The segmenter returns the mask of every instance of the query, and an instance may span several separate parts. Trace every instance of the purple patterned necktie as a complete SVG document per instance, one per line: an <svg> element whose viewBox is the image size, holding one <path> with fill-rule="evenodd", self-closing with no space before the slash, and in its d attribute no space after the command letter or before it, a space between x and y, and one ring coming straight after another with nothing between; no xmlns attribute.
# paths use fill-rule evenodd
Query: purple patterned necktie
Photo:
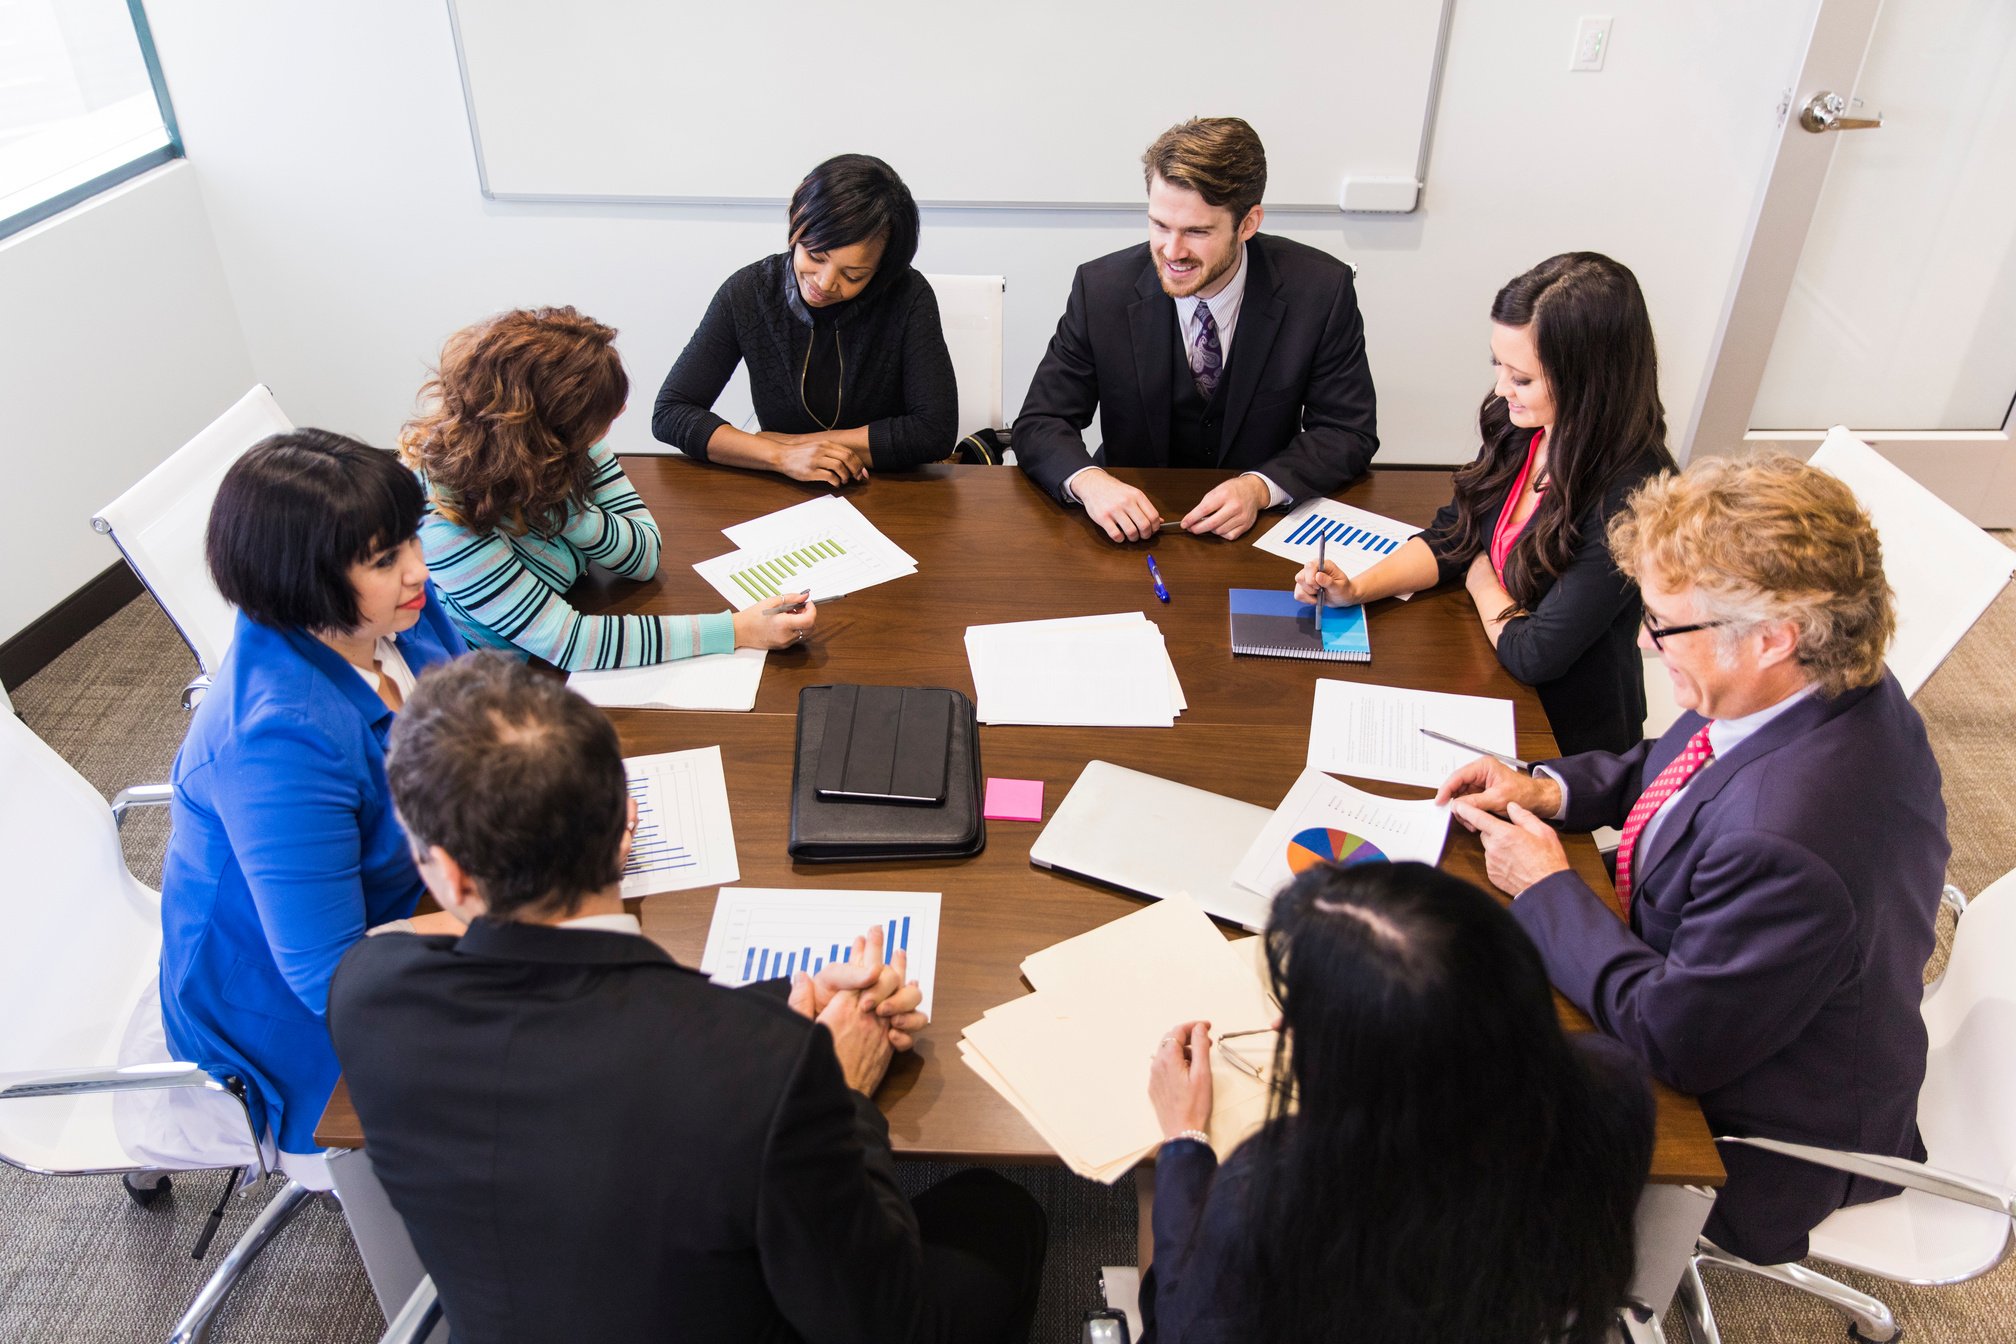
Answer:
<svg viewBox="0 0 2016 1344"><path fill-rule="evenodd" d="M1221 377L1223 365L1218 329L1207 302L1200 301L1196 309L1198 332L1189 350L1189 361L1198 390L1207 403L1211 400Z"/></svg>

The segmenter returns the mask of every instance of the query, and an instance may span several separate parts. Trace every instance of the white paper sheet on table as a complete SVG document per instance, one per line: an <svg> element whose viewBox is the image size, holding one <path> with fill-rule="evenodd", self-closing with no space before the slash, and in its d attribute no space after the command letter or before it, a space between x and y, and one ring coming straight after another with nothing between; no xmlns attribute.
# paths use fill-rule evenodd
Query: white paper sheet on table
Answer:
<svg viewBox="0 0 2016 1344"><path fill-rule="evenodd" d="M1338 565L1347 576L1356 577L1388 557L1422 529L1341 502L1319 497L1299 504L1253 543L1257 548L1304 564L1316 557L1318 538L1326 538L1325 559Z"/></svg>
<svg viewBox="0 0 2016 1344"><path fill-rule="evenodd" d="M965 640L976 691L976 714L981 722L996 724L1058 724L1076 726L1167 726L1188 706L1159 628L1139 612L970 626Z"/></svg>
<svg viewBox="0 0 2016 1344"><path fill-rule="evenodd" d="M1271 898L1315 858L1345 863L1379 859L1437 864L1446 841L1450 811L1429 800L1393 800L1362 791L1314 769L1305 769L1236 869L1233 880L1246 889ZM1359 840L1373 847L1369 853L1356 844Z"/></svg>
<svg viewBox="0 0 2016 1344"><path fill-rule="evenodd" d="M917 981L923 996L922 1011L931 1012L941 913L941 893L819 889L727 888L719 894L701 960L701 969L719 984L736 986L793 974L801 969L813 974L830 961L849 961L853 939L875 924L885 928L884 958L902 949L907 955L907 979Z"/></svg>
<svg viewBox="0 0 2016 1344"><path fill-rule="evenodd" d="M1436 788L1451 772L1480 754L1427 738L1420 730L1427 727L1495 752L1517 755L1513 704L1511 700L1440 693L1322 678L1317 680L1306 764L1319 770Z"/></svg>
<svg viewBox="0 0 2016 1344"><path fill-rule="evenodd" d="M824 496L723 530L739 549L695 563L694 569L738 610L755 602L810 589L815 601L839 596L916 572L916 561L873 525L851 502L836 496Z"/></svg>
<svg viewBox="0 0 2016 1344"><path fill-rule="evenodd" d="M740 878L720 748L711 747L628 758L624 761L630 794L638 809L637 822L620 892L626 898L731 883Z"/></svg>
<svg viewBox="0 0 2016 1344"><path fill-rule="evenodd" d="M745 712L753 710L766 660L765 650L740 648L730 653L707 655L644 667L574 672L568 679L567 686L594 704L607 708L632 707Z"/></svg>

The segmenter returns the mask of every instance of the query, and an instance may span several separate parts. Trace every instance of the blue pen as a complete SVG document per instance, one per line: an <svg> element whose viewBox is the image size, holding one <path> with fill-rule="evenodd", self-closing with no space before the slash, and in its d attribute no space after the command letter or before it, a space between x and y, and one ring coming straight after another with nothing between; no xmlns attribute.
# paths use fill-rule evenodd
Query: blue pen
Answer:
<svg viewBox="0 0 2016 1344"><path fill-rule="evenodd" d="M1170 595L1161 578L1154 556L1150 555L1147 558L1147 565L1156 594L1159 600L1165 604L1170 601Z"/></svg>

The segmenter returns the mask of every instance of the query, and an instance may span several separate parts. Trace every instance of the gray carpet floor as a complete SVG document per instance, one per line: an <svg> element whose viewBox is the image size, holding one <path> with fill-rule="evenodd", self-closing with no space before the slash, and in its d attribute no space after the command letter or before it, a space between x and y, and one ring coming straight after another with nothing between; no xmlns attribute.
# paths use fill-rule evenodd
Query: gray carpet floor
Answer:
<svg viewBox="0 0 2016 1344"><path fill-rule="evenodd" d="M150 1210L133 1207L114 1178L44 1178L0 1166L0 1343L163 1341L208 1271L188 1254L222 1178L207 1172L180 1178L174 1191ZM127 784L164 778L184 725L176 698L194 664L150 599L134 601L13 694L16 710L48 743L107 795ZM2016 588L2003 596L1918 697L1943 769L1955 848L1949 879L1973 893L2016 864L2016 792L1998 786L2016 772L2009 669L2016 664ZM269 1247L229 1303L211 1337L213 1344L375 1341L384 1324L339 1213L325 1201L302 1215ZM1052 1245L1034 1339L1043 1344L1076 1342L1081 1312L1095 1304L1098 1265L1135 1262L1135 1200L1129 1183L1110 1190L1050 1168L1012 1168L1007 1174L1029 1187L1050 1214ZM2003 1344L2016 1336L2016 1264L1971 1283L1939 1290L1857 1280L1857 1285L1892 1305L1915 1342ZM1845 1338L1840 1319L1789 1289L1722 1276L1709 1282L1727 1344L1780 1344ZM167 830L163 813L143 813L127 824L127 857L136 876L156 884ZM254 1217L266 1191L235 1200L211 1256L212 1263ZM921 1188L950 1169L905 1163L905 1183ZM1666 1324L1675 1344L1688 1338L1675 1315Z"/></svg>

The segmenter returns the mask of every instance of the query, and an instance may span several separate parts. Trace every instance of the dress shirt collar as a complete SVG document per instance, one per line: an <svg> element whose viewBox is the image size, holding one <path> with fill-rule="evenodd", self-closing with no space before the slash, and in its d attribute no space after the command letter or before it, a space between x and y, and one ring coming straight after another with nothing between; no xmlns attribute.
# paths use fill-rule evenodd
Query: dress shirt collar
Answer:
<svg viewBox="0 0 2016 1344"><path fill-rule="evenodd" d="M1725 758L1739 745L1774 720L1800 703L1814 692L1810 684L1801 688L1777 703L1739 718L1710 720L1707 728L1710 745L1716 758Z"/></svg>
<svg viewBox="0 0 2016 1344"><path fill-rule="evenodd" d="M614 913L579 917L561 922L553 927L568 929L594 930L642 936L641 924L637 916L627 913Z"/></svg>
<svg viewBox="0 0 2016 1344"><path fill-rule="evenodd" d="M1218 294L1205 301L1194 295L1175 299L1180 335L1187 351L1196 334L1195 315L1200 302L1208 302L1211 314L1218 329L1222 359L1229 360L1231 344L1241 308L1249 272L1247 243L1240 243L1240 258L1230 281Z"/></svg>

